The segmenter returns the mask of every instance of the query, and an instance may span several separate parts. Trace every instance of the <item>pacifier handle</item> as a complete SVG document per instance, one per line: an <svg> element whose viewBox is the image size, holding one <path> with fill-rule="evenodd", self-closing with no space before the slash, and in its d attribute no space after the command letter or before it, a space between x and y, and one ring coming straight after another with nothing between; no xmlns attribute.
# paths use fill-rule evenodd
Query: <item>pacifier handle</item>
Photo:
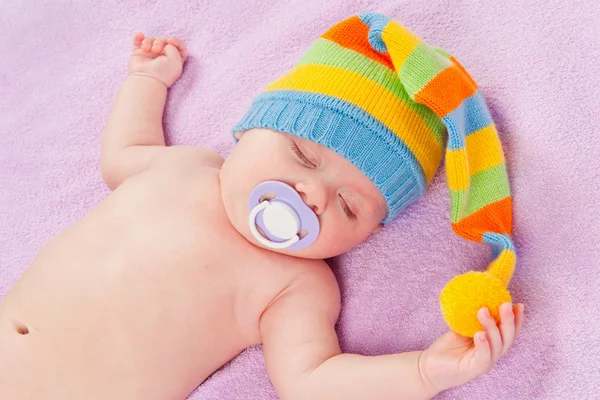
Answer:
<svg viewBox="0 0 600 400"><path fill-rule="evenodd" d="M258 231L256 227L255 220L259 212L271 206L271 204L269 201L265 200L255 207L253 209L249 216L249 225L252 233L255 238L262 244L268 247L275 249L283 249L288 247L299 241L299 237L297 234L293 237L284 242L275 242L265 239Z"/></svg>

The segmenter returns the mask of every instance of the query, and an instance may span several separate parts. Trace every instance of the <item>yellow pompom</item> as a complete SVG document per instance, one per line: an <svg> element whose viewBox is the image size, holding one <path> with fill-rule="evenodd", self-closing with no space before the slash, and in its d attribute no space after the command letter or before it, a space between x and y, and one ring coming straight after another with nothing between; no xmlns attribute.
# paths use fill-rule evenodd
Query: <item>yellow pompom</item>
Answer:
<svg viewBox="0 0 600 400"><path fill-rule="evenodd" d="M471 271L454 278L445 286L440 295L440 301L441 309L444 319L450 328L457 333L472 338L476 332L483 329L477 318L477 313L480 308L487 307L495 320L499 324L499 306L503 303L512 301L510 294L499 279L486 272L479 272Z"/></svg>

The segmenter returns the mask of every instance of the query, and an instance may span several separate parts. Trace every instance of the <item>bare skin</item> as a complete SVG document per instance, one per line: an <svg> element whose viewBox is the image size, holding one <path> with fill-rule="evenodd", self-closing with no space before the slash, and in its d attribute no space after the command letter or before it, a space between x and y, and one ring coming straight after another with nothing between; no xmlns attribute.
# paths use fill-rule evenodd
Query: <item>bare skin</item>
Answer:
<svg viewBox="0 0 600 400"><path fill-rule="evenodd" d="M107 399L182 400L212 373L249 346L263 342L267 372L282 399L356 399L429 398L450 387L461 385L487 372L511 346L523 321L523 305L504 304L500 309L502 322L498 325L481 310L478 316L485 330L471 340L449 332L424 351L373 357L341 353L334 327L340 308L339 289L332 272L322 260L348 250L378 230L386 212L384 199L370 181L358 169L331 150L314 143L277 132L258 129L245 132L227 160L207 149L180 146L165 147L161 121L167 90L180 76L188 50L180 39L155 39L136 34L128 75L119 92L104 133L101 161L103 177L113 193L81 220L49 242L0 304L0 399ZM313 246L295 253L265 249L251 236L247 224L247 197L256 184L275 179L291 184L319 217L322 232Z"/></svg>

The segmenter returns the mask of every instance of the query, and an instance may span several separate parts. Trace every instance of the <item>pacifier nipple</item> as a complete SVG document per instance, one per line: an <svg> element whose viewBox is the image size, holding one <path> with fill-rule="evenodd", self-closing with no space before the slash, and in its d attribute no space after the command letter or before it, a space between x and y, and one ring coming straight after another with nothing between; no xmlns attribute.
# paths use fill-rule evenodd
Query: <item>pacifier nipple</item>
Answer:
<svg viewBox="0 0 600 400"><path fill-rule="evenodd" d="M249 203L249 227L254 237L262 244L271 248L282 249L287 248L295 250L307 247L315 241L319 233L319 222L317 217L314 213L302 200L299 194L291 187L281 182L273 181L268 181L260 184L251 192ZM275 195L269 200L262 200L267 193ZM259 232L264 232L264 236Z"/></svg>

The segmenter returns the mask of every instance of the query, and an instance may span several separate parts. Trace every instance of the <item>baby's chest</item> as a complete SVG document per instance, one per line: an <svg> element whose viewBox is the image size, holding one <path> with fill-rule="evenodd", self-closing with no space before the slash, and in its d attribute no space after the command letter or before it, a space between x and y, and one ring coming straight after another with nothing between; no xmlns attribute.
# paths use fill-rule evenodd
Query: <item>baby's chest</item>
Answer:
<svg viewBox="0 0 600 400"><path fill-rule="evenodd" d="M221 201L217 171L202 171L157 170L159 171L150 171L132 179L110 196L114 197L108 200L103 213L113 220L128 241L133 242L137 239L145 240L149 255L164 248L171 250L177 249L180 254L186 250L191 252L200 251L204 253L219 249L228 230L228 219Z"/></svg>
<svg viewBox="0 0 600 400"><path fill-rule="evenodd" d="M158 287L148 284L148 298L160 288L168 299L159 299L166 302L181 302L177 307L197 306L197 315L204 315L206 319L224 320L226 315L234 315L242 325L257 332L259 317L270 302L293 278L293 269L275 257L271 252L257 248L241 236L232 226L223 207L217 175L193 175L185 176L156 175L139 184L146 184L145 188L129 188L137 200L130 206L131 218L129 226L138 233L134 235L126 235L124 251L135 251L143 261L124 266L133 280L142 278L155 283ZM135 206L145 198L147 203Z"/></svg>

